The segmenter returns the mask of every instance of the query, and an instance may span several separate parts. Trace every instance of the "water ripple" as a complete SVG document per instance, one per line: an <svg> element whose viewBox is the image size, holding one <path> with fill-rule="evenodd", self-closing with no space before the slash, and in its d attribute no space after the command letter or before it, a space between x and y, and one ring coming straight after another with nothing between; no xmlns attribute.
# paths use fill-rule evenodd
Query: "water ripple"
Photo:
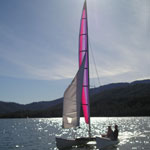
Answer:
<svg viewBox="0 0 150 150"><path fill-rule="evenodd" d="M84 123L84 119L81 117L81 127L76 130L70 129L66 129L62 130L62 118L39 118L31 119L0 119L0 150L48 150L52 149L53 150L57 150L55 140L56 136L65 138L70 137L70 138L75 137L88 137L88 126ZM92 121L91 128L93 136L100 136L106 132L108 124L114 128L114 124L118 124L119 128L119 137L120 141L119 145L111 150L148 150L150 146L150 117L123 117L125 118L117 117L112 118L110 117L97 117L91 119L91 123ZM91 150L96 150L96 147L92 147ZM87 147L81 149L88 149ZM79 149L77 148L71 148L74 149Z"/></svg>

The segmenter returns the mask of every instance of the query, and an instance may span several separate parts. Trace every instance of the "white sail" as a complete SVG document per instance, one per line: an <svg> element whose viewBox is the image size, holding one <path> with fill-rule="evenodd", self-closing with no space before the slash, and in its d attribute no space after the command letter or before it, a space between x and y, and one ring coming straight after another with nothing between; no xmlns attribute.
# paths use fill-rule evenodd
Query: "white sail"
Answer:
<svg viewBox="0 0 150 150"><path fill-rule="evenodd" d="M82 88L84 73L85 59L85 55L82 64L79 69L76 75L73 80L69 86L66 90L64 94L63 111L63 128L68 128L75 127L79 126L80 122L80 112L81 102L82 92Z"/></svg>

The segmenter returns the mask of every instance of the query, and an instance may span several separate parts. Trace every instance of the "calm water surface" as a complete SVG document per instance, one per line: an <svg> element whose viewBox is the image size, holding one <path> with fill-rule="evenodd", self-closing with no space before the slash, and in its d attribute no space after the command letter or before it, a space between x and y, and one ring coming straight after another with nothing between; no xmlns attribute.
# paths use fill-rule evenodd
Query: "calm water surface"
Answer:
<svg viewBox="0 0 150 150"><path fill-rule="evenodd" d="M81 128L75 131L76 130L62 130L61 125L62 118L50 118L52 119L46 118L38 118L36 119L0 119L0 150L57 150L55 142L55 136L72 137L83 137L88 136L87 127L84 123L84 121L82 117L81 119ZM109 118L99 117L97 118L91 118L92 126L92 135L95 136L100 136L100 135L105 133L108 125L111 125L118 124L119 128L119 136L120 142L118 146L112 149L115 150L150 150L150 117L129 117L121 118L123 117L113 118ZM77 148L82 150L87 149L96 150L96 146L92 148Z"/></svg>

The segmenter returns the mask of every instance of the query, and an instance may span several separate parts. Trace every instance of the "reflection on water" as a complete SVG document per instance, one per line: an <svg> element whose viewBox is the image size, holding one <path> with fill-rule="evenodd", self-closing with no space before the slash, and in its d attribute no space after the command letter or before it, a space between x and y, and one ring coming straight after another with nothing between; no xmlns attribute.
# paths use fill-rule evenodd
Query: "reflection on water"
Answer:
<svg viewBox="0 0 150 150"><path fill-rule="evenodd" d="M51 150L57 150L55 142L55 136L60 137L68 138L79 137L88 137L88 128L84 122L84 118L81 118L81 127L76 130L66 129L62 131L61 122L62 120L59 118L42 118L38 119L0 119L0 150ZM108 125L112 125L113 130L116 123L119 127L119 136L120 142L117 147L112 148L111 150L150 150L150 117L128 117L123 118L119 117L113 118L98 117L96 118L91 118L92 125L91 128L93 136L99 136L105 133ZM77 148L71 148L74 149L78 149L82 150L84 149L97 150L96 145L91 147Z"/></svg>

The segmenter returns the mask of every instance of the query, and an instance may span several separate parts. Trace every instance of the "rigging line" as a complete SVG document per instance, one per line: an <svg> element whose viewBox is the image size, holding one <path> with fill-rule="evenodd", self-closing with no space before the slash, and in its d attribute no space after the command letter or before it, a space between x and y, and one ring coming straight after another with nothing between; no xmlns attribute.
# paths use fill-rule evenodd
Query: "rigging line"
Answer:
<svg viewBox="0 0 150 150"><path fill-rule="evenodd" d="M95 88L96 86L95 87L96 83L96 82L94 78L92 79L92 83L90 83L90 88ZM90 70L91 68L90 74L91 72L91 77L94 77L94 72L93 65L89 66L91 67Z"/></svg>
<svg viewBox="0 0 150 150"><path fill-rule="evenodd" d="M93 66L94 65L90 65L90 70L91 78L94 77L94 73L95 71ZM96 86L95 87L96 83L95 78L93 78L91 83L90 84L90 88L95 88ZM93 59L91 59L92 62L91 63L93 64Z"/></svg>
<svg viewBox="0 0 150 150"><path fill-rule="evenodd" d="M101 84L98 72L96 65L96 61L95 61L93 52L90 40L89 41L89 45L90 47L93 60L95 69L96 70L96 74L98 79L99 86L101 86Z"/></svg>

